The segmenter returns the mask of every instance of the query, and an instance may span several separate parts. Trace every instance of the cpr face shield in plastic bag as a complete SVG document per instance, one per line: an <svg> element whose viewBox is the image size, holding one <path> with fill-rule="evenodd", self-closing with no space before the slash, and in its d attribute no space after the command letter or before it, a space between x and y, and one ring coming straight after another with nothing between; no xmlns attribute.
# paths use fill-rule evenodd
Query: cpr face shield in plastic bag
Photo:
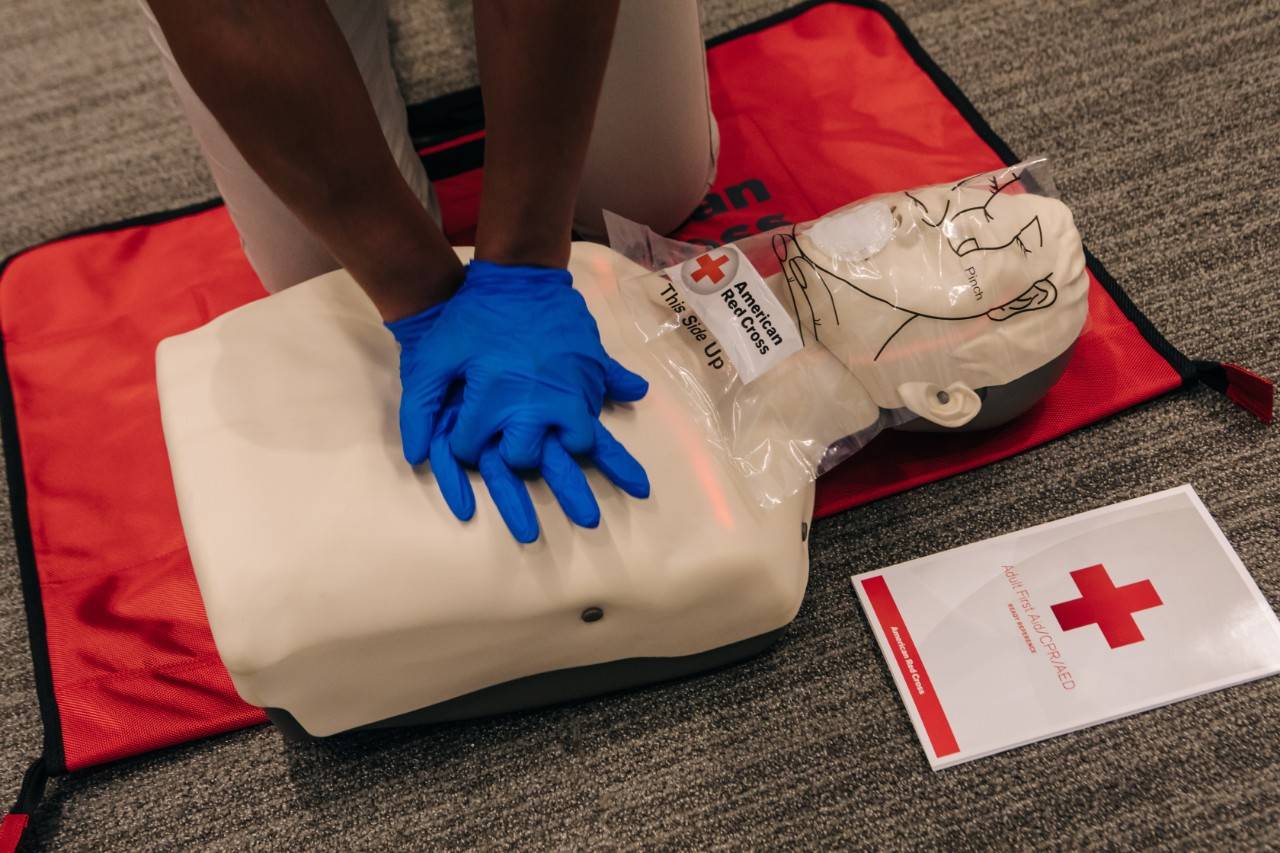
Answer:
<svg viewBox="0 0 1280 853"><path fill-rule="evenodd" d="M1008 414L989 411L1005 389L1026 389L1026 379L1064 360L1086 322L1088 285L1083 248L1069 209L1056 197L1046 160L1035 160L954 182L870 197L806 223L790 224L714 249L667 240L619 217L606 215L612 247L655 272L621 284L622 316L630 319L659 366L680 380L709 440L739 468L750 491L763 505L787 497L862 447L882 429L918 422L944 430L997 424L1030 405L1049 388L1045 384Z"/></svg>

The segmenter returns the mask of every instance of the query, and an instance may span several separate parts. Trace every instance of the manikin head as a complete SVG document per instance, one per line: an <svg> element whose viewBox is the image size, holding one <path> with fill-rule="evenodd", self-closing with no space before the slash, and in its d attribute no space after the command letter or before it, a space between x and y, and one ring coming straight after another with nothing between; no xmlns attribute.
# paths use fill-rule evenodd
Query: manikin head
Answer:
<svg viewBox="0 0 1280 853"><path fill-rule="evenodd" d="M1001 424L1038 400L1058 376L1085 321L1089 288L1083 249L1069 209L1046 192L1046 164L1042 160L947 184L873 197L807 223L737 241L736 246L759 271L799 331L803 348L749 383L743 383L701 321L672 304L681 300L667 274L652 273L622 291L641 297L629 301L630 316L665 370L680 380L712 437L765 493L779 493L848 455L885 427L982 428ZM645 230L618 233L648 254L650 265L687 263L707 250L667 241Z"/></svg>
<svg viewBox="0 0 1280 853"><path fill-rule="evenodd" d="M1082 246L1069 209L1056 199L1039 193L1045 161L1037 161L947 184L873 197L773 237L773 245L786 285L778 289L804 333L830 351L856 376L878 406L888 409L904 408L940 426L959 427L973 419L983 406L977 390L1005 385L1023 377L1067 351L1080 333L1086 316L1088 283Z"/></svg>

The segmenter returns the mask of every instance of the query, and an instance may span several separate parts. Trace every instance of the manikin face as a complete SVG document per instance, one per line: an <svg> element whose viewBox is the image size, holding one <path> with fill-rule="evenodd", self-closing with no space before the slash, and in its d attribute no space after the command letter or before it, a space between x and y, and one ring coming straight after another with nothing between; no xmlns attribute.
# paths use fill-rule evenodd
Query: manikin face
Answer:
<svg viewBox="0 0 1280 853"><path fill-rule="evenodd" d="M982 405L975 389L1006 384L1045 364L1066 350L1079 334L1086 312L1088 283L1081 243L1068 208L1056 199L1027 191L1024 168L1020 166L954 183L876 197L838 211L774 238L774 250L781 264L786 287L779 288L805 334L829 349L860 381L880 407L908 407L917 414L949 427L970 421Z"/></svg>

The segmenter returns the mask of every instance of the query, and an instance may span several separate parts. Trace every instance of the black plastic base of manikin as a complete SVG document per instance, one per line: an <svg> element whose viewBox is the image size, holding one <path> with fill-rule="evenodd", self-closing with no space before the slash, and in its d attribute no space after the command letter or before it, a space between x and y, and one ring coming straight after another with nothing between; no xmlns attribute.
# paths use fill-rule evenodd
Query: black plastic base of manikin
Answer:
<svg viewBox="0 0 1280 853"><path fill-rule="evenodd" d="M357 727L350 731L382 728L413 726L490 716L558 704L684 677L742 661L764 651L775 643L785 629L781 629L697 654L666 658L633 658L542 673L495 685L427 707ZM287 710L266 707L266 715L288 740L310 740L315 738Z"/></svg>
<svg viewBox="0 0 1280 853"><path fill-rule="evenodd" d="M894 429L913 432L969 432L995 428L1008 422L1027 411L1044 397L1065 371L1075 347L1075 342L1066 351L1045 364L1020 378L1001 386L990 386L977 390L983 401L982 408L972 421L960 427L943 427L920 417L900 425Z"/></svg>

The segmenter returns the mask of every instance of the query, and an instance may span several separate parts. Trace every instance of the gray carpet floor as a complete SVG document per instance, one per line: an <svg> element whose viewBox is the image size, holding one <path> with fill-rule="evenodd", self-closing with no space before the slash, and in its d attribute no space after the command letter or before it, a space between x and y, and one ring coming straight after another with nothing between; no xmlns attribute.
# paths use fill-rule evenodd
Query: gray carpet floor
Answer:
<svg viewBox="0 0 1280 853"><path fill-rule="evenodd" d="M1009 461L815 524L807 602L777 651L736 668L672 685L535 713L430 729L359 736L315 747L287 747L269 727L244 731L55 781L34 828L47 849L295 849L661 847L1124 848L1280 846L1280 678L1242 686L939 773L930 772L849 587L848 575L1186 482L1194 484L1272 603L1280 603L1279 437L1214 393L1202 390L1163 399ZM1280 229L1280 0L1205 3L1192 0L900 0L897 7L927 48L1017 151L1055 156L1060 186L1093 250L1170 338L1192 356L1228 359L1278 377ZM214 189L128 1L5 0L0 15L0 255L71 229L210 197ZM21 769L39 748L40 732L7 508L2 509L0 585L0 796L16 792ZM395 62L413 101L474 82L466 3L395 2ZM713 35L787 5L786 0L706 0L706 30Z"/></svg>

